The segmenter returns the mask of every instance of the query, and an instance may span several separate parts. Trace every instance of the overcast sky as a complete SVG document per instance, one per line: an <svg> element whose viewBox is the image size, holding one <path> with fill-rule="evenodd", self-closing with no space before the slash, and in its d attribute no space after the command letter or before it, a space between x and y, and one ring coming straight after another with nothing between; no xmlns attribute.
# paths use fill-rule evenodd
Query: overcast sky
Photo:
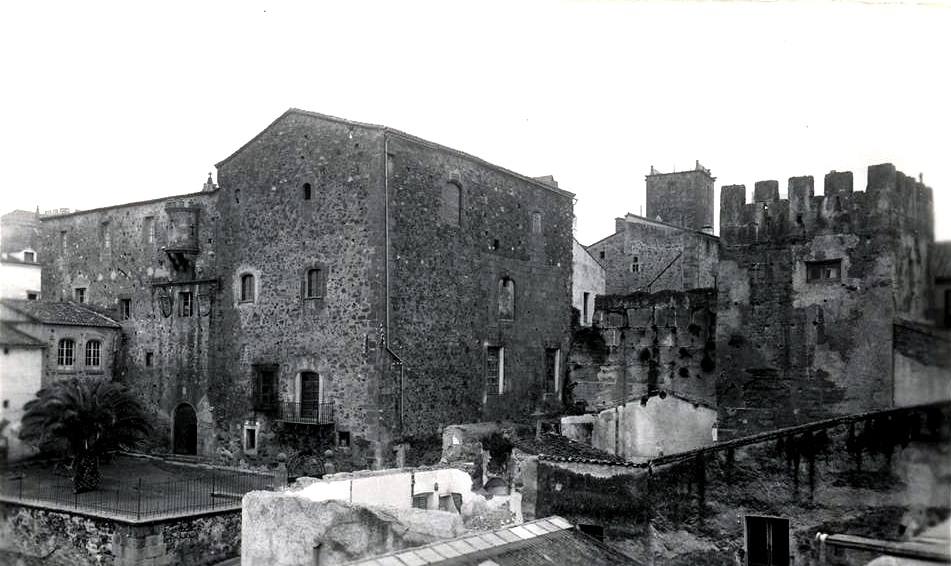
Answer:
<svg viewBox="0 0 951 566"><path fill-rule="evenodd" d="M713 171L717 187L778 178L783 192L787 177L810 174L818 181L830 170L854 170L856 188L864 190L866 166L889 161L909 175L919 175L935 190L937 238L951 240L951 164L949 160L951 11L947 6L712 2L546 2L351 2L336 4L249 2L90 3L8 2L0 13L0 48L3 52L0 127L3 170L0 210L95 207L197 191L215 162L225 158L290 106L390 126L481 157L529 176L554 175L562 187L576 193L577 239L587 245L613 232L613 218L642 209L645 177L652 164L661 171L692 169L696 159Z"/></svg>

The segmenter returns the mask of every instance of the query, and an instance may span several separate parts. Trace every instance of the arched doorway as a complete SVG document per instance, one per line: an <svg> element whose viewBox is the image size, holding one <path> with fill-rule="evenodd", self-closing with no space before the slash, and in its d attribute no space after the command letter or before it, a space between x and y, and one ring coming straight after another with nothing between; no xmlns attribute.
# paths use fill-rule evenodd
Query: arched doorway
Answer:
<svg viewBox="0 0 951 566"><path fill-rule="evenodd" d="M181 403L175 410L173 420L173 453L187 455L197 455L197 417L194 409L189 403Z"/></svg>

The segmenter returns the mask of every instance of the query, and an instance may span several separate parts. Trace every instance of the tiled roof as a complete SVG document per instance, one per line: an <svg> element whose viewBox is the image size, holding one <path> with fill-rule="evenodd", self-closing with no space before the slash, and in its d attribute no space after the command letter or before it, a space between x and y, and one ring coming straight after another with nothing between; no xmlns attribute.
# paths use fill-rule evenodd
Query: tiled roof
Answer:
<svg viewBox="0 0 951 566"><path fill-rule="evenodd" d="M558 434L546 432L537 438L533 435L521 437L513 440L514 446L525 452L537 455L540 460L623 466L636 466L637 464Z"/></svg>
<svg viewBox="0 0 951 566"><path fill-rule="evenodd" d="M88 307L71 302L57 302L33 301L22 299L3 299L1 304L45 324L104 327L119 328L120 326L115 320Z"/></svg>
<svg viewBox="0 0 951 566"><path fill-rule="evenodd" d="M941 241L934 244L932 259L933 275L936 278L951 278L951 241Z"/></svg>
<svg viewBox="0 0 951 566"><path fill-rule="evenodd" d="M600 566L604 565L637 564L632 559L595 539L575 530L569 522L560 517L554 516L520 525L462 537L353 562L352 566L422 566L427 565L480 566L491 565L500 566L533 565Z"/></svg>
<svg viewBox="0 0 951 566"><path fill-rule="evenodd" d="M5 346L10 346L28 348L42 348L46 346L44 343L16 329L11 325L5 322L0 322L0 345Z"/></svg>

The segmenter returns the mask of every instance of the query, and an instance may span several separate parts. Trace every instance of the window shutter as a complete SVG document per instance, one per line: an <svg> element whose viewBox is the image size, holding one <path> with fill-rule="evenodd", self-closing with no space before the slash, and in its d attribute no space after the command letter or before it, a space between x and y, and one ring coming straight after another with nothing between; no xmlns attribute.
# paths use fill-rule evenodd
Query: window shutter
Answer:
<svg viewBox="0 0 951 566"><path fill-rule="evenodd" d="M319 296L324 299L326 296L328 268L321 268L318 273L319 283Z"/></svg>

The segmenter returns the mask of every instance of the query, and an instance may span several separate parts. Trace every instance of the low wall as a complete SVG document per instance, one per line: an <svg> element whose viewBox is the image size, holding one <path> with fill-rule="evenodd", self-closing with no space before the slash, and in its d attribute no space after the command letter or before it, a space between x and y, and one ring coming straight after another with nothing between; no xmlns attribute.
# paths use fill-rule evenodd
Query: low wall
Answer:
<svg viewBox="0 0 951 566"><path fill-rule="evenodd" d="M238 554L240 549L241 514L234 510L212 514L173 519L144 524L131 524L116 520L93 517L4 502L0 506L0 560L14 561L21 560L28 565L79 566L83 565L112 566L207 565Z"/></svg>

